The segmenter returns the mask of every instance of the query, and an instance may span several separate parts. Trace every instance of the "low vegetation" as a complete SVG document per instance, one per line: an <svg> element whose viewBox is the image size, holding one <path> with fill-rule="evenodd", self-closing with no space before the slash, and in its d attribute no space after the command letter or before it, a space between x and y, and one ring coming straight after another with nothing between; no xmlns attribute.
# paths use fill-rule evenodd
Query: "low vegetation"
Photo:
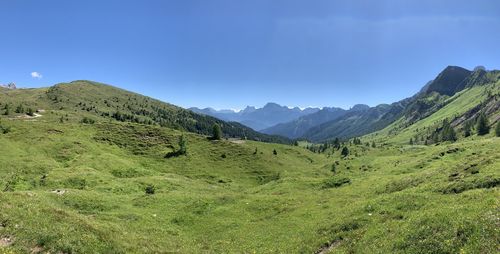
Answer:
<svg viewBox="0 0 500 254"><path fill-rule="evenodd" d="M217 130L212 123L207 134L161 124L149 116L123 121L107 115L104 110L113 109L128 114L147 102L144 98L123 93L116 97L93 97L89 95L104 93L97 85L88 86L64 84L55 89L1 91L1 108L13 108L22 103L24 108L44 109L37 118L25 118L25 113L10 112L1 116L0 129L10 129L0 136L0 253L161 253L165 252L198 253L312 253L323 251L339 253L422 253L497 253L500 237L498 232L500 167L498 152L500 140L491 129L486 135L478 135L478 122L472 126L470 135L466 138L445 107L413 125L399 130L396 123L379 132L353 139L332 139L319 144L299 142L294 145L258 142L250 139L227 139L224 126ZM437 129L441 129L439 141L426 144L420 137ZM499 129L492 116L487 114L490 128ZM50 100L32 100L41 94L48 94ZM451 106L464 102L458 97Z"/></svg>

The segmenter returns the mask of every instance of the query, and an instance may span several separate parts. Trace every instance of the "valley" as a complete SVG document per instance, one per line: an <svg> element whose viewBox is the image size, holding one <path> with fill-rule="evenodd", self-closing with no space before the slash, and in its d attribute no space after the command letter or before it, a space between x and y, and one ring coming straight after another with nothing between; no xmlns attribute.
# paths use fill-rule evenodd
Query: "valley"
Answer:
<svg viewBox="0 0 500 254"><path fill-rule="evenodd" d="M376 250L381 253L416 253L423 249L436 253L495 253L499 243L498 227L500 168L500 138L495 137L494 123L488 135L463 137L460 132L457 142L417 143L409 144L408 140L423 130L431 129L446 118L467 113L489 96L498 96L498 83L475 87L451 97L450 102L427 117L408 126L404 117L377 132L360 137L360 142L344 139L338 148L327 144L320 152L312 152L302 145L267 143L239 137L244 142L235 142L231 139L210 140L210 128L190 129L175 114L184 114L181 109L115 88L92 82L79 81L49 88L33 89L0 90L1 126L5 133L0 135L0 237L0 253L135 253L154 252L209 253L270 252L303 253L364 253ZM26 113L4 112L19 106L39 112L39 118L23 118ZM173 117L155 116L154 111L138 114L134 104L145 109L164 108ZM166 159L166 154L179 150L181 136L187 153ZM192 123L203 119L212 123L226 123L193 115ZM238 137L227 133L239 126L221 129L226 137ZM498 109L488 116L494 122L498 114ZM118 110L129 117L116 118ZM255 134L257 139L271 138L262 134ZM349 155L342 155L341 147L348 149Z"/></svg>

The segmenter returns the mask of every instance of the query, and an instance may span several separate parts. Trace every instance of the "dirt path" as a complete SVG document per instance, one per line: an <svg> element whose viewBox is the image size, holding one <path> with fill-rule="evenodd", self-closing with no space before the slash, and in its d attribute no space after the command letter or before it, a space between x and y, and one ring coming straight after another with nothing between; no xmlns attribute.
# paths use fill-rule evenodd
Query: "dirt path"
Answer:
<svg viewBox="0 0 500 254"><path fill-rule="evenodd" d="M234 139L232 140L228 140L231 142L237 144L243 144L247 141L239 139L238 139Z"/></svg>

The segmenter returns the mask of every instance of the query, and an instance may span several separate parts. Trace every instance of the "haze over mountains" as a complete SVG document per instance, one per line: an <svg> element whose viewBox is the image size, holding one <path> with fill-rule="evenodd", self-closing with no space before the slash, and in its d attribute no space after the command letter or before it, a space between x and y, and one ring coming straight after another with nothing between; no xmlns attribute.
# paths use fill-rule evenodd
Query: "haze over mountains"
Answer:
<svg viewBox="0 0 500 254"><path fill-rule="evenodd" d="M231 109L216 110L212 108L208 108L200 109L195 107L189 108L192 111L198 113L215 117L222 120L238 122L258 131L271 127L277 124L289 122L303 116L317 112L321 109L309 107L301 110L299 107L290 108L286 106L282 106L276 103L269 102L261 108L257 108L253 106L248 106L244 109L240 111L230 110Z"/></svg>

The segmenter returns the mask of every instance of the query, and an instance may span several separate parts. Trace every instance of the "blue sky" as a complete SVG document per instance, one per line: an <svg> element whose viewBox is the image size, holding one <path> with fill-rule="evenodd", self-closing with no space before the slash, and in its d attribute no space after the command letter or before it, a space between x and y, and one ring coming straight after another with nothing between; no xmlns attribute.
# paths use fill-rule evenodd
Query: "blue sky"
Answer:
<svg viewBox="0 0 500 254"><path fill-rule="evenodd" d="M500 69L500 0L348 0L342 1L244 0L180 0L162 1L144 0L128 1L0 0L0 83L15 82L22 87L39 87L79 79L87 79L107 83L186 107L242 108L247 105L261 106L270 101L290 106L333 106L348 107L358 103L373 105L393 102L412 95L448 65L457 65L472 69L477 65L484 65L488 69Z"/></svg>

